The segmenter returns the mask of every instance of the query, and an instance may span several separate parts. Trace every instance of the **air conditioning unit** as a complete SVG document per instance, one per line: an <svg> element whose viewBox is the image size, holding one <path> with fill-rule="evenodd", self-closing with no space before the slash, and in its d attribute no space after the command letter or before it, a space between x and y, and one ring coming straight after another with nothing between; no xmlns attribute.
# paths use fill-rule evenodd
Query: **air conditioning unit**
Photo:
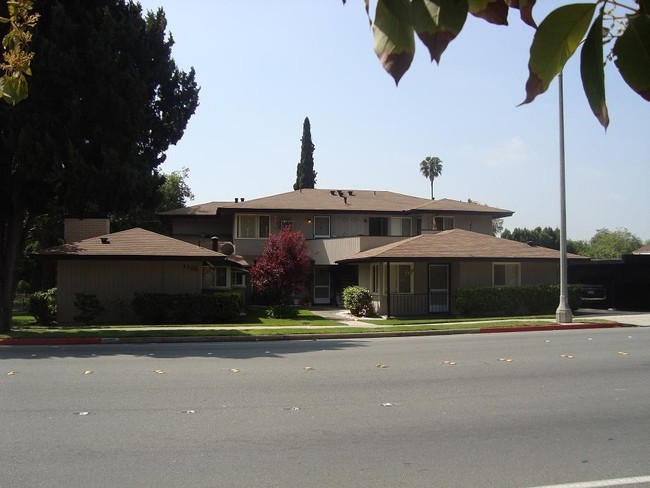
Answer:
<svg viewBox="0 0 650 488"><path fill-rule="evenodd" d="M231 255L235 253L235 247L233 243L229 242L226 242L221 245L221 252L226 255Z"/></svg>

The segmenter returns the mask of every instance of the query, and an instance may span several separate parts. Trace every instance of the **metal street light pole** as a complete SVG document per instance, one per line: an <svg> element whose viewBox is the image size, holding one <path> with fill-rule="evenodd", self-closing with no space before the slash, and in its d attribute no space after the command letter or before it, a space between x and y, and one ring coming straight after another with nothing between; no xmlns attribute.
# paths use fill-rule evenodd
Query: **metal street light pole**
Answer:
<svg viewBox="0 0 650 488"><path fill-rule="evenodd" d="M559 323L572 323L572 313L568 301L567 260L566 214L565 161L564 132L564 114L563 91L563 75L561 70L558 77L559 91L559 118L560 140L560 206L561 214L560 237L560 299L558 307L556 311L556 321Z"/></svg>

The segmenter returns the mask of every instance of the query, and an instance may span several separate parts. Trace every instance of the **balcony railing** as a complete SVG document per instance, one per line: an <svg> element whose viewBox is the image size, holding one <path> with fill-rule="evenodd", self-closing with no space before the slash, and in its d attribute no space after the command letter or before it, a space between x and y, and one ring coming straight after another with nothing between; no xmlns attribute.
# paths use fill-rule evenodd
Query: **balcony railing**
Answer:
<svg viewBox="0 0 650 488"><path fill-rule="evenodd" d="M424 316L436 313L445 313L449 312L449 296L448 292L432 292L420 294L390 294L390 309L389 311L391 316Z"/></svg>

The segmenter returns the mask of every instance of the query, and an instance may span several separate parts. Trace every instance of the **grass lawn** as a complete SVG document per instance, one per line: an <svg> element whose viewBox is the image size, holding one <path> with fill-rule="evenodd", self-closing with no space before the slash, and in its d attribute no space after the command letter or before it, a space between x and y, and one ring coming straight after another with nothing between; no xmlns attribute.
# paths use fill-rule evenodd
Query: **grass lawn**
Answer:
<svg viewBox="0 0 650 488"><path fill-rule="evenodd" d="M524 316L502 317L465 317L459 318L455 317L437 318L426 317L408 318L394 318L378 320L376 319L360 319L359 321L370 324L380 323L386 325L407 325L442 324L458 322L489 322L487 323L521 320L527 323L532 320L542 321L547 320L543 323L548 323L548 320L555 320L555 315L540 315L536 316Z"/></svg>
<svg viewBox="0 0 650 488"><path fill-rule="evenodd" d="M554 316L483 318L408 319L360 320L365 326L347 326L343 323L318 316L305 309L301 309L297 317L292 319L271 319L267 317L265 309L250 309L246 315L239 318L236 322L225 324L159 325L116 325L60 327L44 327L37 324L32 315L14 315L13 320L13 331L7 335L0 335L0 338L96 338L155 337L254 336L282 336L293 335L390 332L472 329L500 327L515 327L554 324Z"/></svg>

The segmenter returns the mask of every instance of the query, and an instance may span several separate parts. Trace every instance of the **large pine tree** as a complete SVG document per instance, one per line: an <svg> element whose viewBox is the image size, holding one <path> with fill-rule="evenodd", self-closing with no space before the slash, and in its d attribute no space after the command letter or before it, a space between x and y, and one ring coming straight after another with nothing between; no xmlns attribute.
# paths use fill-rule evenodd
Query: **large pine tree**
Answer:
<svg viewBox="0 0 650 488"><path fill-rule="evenodd" d="M55 212L81 215L87 212L117 213L153 200L158 186L163 182L156 168L164 161L167 148L179 140L198 104L198 91L193 70L186 72L179 70L171 56L172 38L166 34L166 20L162 10L144 15L139 5L126 0L36 0L35 9L41 16L34 34L32 47L35 54L32 64L28 98L16 106L0 104L0 332L10 330L16 270L20 261L27 232L39 216Z"/></svg>
<svg viewBox="0 0 650 488"><path fill-rule="evenodd" d="M300 160L297 166L297 174L296 181L293 186L294 191L295 190L310 188L315 188L316 178L317 173L314 169L314 162L313 155L315 147L312 141L310 122L307 116L305 117L303 125L303 132L301 140L301 153Z"/></svg>

